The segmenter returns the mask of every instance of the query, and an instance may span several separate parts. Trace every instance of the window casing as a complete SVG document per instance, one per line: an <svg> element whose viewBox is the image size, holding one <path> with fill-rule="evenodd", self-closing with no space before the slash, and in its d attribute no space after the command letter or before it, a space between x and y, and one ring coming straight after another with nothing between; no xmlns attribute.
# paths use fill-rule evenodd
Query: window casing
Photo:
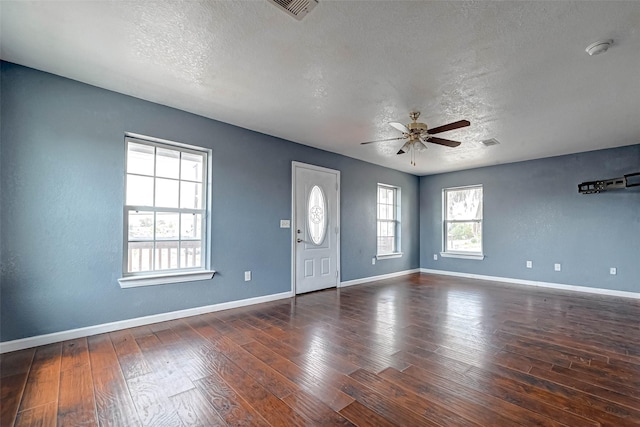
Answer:
<svg viewBox="0 0 640 427"><path fill-rule="evenodd" d="M483 259L483 185L468 186L443 189L443 247L441 255L445 257L453 257L473 259Z"/></svg>
<svg viewBox="0 0 640 427"><path fill-rule="evenodd" d="M123 278L119 280L122 287L147 285L206 279L214 276L208 265L208 212L210 204L209 165L210 150L168 141L125 136L126 156L124 221L124 241Z"/></svg>
<svg viewBox="0 0 640 427"><path fill-rule="evenodd" d="M401 232L401 212L400 208L401 194L401 188L384 184L378 184L377 191L377 258L392 258L402 256L400 240Z"/></svg>

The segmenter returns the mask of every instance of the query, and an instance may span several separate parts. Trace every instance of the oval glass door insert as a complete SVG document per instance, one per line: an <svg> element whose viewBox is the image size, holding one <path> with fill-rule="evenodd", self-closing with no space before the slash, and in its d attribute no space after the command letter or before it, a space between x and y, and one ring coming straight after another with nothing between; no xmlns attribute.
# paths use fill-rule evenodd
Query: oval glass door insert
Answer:
<svg viewBox="0 0 640 427"><path fill-rule="evenodd" d="M308 225L309 235L312 241L316 246L322 243L325 237L327 225L326 224L327 219L326 216L326 201L323 190L319 186L314 185L309 193L308 204Z"/></svg>

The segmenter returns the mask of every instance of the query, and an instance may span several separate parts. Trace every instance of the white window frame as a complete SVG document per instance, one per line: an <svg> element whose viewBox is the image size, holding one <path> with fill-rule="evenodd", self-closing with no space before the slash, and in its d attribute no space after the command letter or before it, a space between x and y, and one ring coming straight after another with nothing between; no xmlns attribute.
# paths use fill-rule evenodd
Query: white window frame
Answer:
<svg viewBox="0 0 640 427"><path fill-rule="evenodd" d="M380 183L378 183L376 189L376 259L389 259L402 257L401 244L401 187ZM378 226L381 221L391 221L394 223L395 251L387 253L381 253L378 242L379 236L378 231L379 227ZM380 210L379 208L381 203L380 198L380 189L382 188L388 190L393 190L393 206L394 218L391 220L381 220L379 214Z"/></svg>
<svg viewBox="0 0 640 427"><path fill-rule="evenodd" d="M484 260L484 255L483 251L484 243L483 221L484 219L484 192L482 184L477 184L475 185L445 188L442 191L442 250L439 254L443 257L478 260ZM478 188L482 190L482 198L480 219L449 220L447 217L448 215L447 196L448 192L467 189L471 189L473 188ZM469 222L476 222L480 224L481 231L480 248L481 248L479 252L471 251L447 251L447 225L450 223L467 223Z"/></svg>
<svg viewBox="0 0 640 427"><path fill-rule="evenodd" d="M211 227L210 221L211 201L211 149L130 133L125 133L125 164L124 175L125 179L123 211L123 255L122 276L118 281L122 288L186 282L211 279L216 272L211 269L210 262L211 244L209 236ZM128 146L129 142L150 146L169 149L187 153L202 155L204 159L202 178L202 193L204 198L201 209L173 208L150 206L135 206L126 204ZM200 214L202 219L201 228L200 250L202 266L197 267L139 272L128 272L129 254L128 248L129 238L128 227L129 212L135 210L157 212L195 213ZM155 244L158 240L154 238L150 240ZM178 241L182 241L182 237L178 237Z"/></svg>

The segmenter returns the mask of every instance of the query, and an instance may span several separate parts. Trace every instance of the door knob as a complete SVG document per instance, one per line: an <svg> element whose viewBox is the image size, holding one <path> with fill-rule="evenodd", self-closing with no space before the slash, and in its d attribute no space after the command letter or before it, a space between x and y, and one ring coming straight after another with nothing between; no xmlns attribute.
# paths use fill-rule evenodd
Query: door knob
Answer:
<svg viewBox="0 0 640 427"><path fill-rule="evenodd" d="M296 242L299 243L303 242L303 240L299 238L298 239L297 237Z"/></svg>

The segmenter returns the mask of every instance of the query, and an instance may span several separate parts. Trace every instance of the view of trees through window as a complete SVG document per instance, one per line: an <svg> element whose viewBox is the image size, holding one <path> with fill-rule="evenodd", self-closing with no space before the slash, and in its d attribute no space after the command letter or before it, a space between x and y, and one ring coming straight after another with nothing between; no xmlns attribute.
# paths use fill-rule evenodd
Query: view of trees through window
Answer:
<svg viewBox="0 0 640 427"><path fill-rule="evenodd" d="M445 218L444 222L445 232L445 252L459 252L482 253L482 233L483 191L482 186L469 187L450 189L444 189L445 197Z"/></svg>

